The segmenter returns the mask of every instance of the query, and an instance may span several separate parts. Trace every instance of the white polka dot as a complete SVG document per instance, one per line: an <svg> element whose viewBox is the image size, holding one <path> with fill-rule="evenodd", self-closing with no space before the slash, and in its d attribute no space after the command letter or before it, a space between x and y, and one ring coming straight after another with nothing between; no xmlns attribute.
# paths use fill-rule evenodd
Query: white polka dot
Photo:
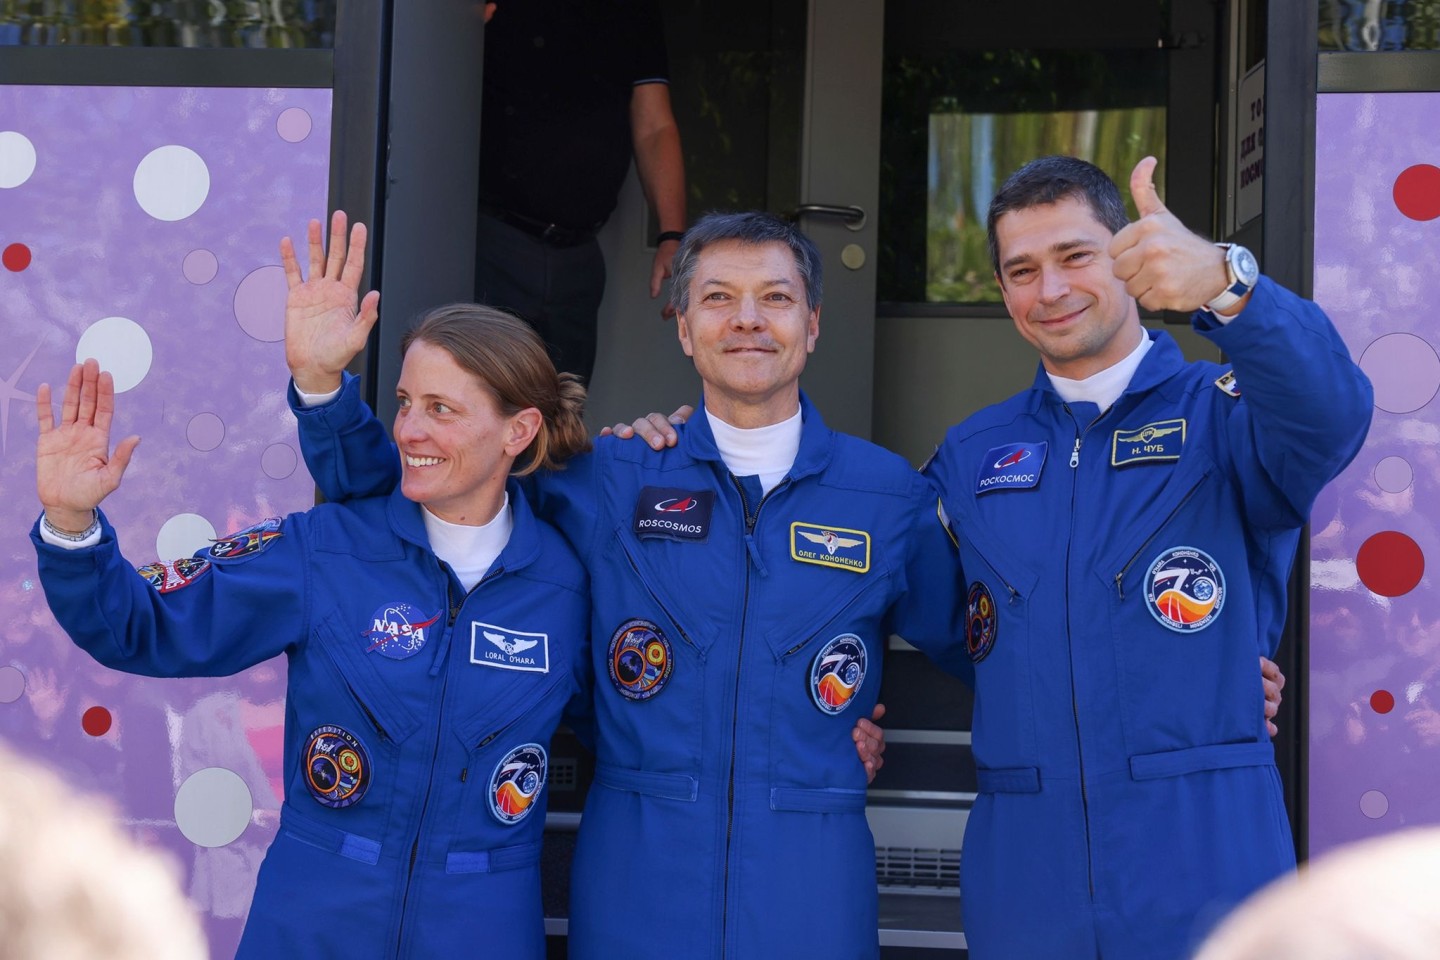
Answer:
<svg viewBox="0 0 1440 960"><path fill-rule="evenodd" d="M1371 819L1378 819L1384 816L1388 811L1389 801L1385 794L1377 790L1371 790L1366 792L1361 796L1359 805L1363 815Z"/></svg>
<svg viewBox="0 0 1440 960"><path fill-rule="evenodd" d="M203 847L219 847L231 843L243 833L253 813L252 797L244 781L235 772L219 767L210 767L198 771L187 778L178 791L175 801L175 820L182 834L193 843Z"/></svg>
<svg viewBox="0 0 1440 960"><path fill-rule="evenodd" d="M202 516L191 513L182 513L169 518L161 528L156 538L156 558L163 561L173 560L193 555L198 550L208 548L216 538L216 532L212 524Z"/></svg>
<svg viewBox="0 0 1440 960"><path fill-rule="evenodd" d="M13 188L23 184L31 177L36 165L36 153L32 143L26 136L14 131L2 131L0 135L0 188Z"/></svg>
<svg viewBox="0 0 1440 960"><path fill-rule="evenodd" d="M82 335L76 347L76 362L90 358L97 359L102 370L110 372L114 379L116 393L123 393L137 386L149 372L153 357L151 341L145 330L132 320L122 317L106 317L94 323Z"/></svg>
<svg viewBox="0 0 1440 960"><path fill-rule="evenodd" d="M138 165L134 176L133 187L136 200L145 212L156 219L169 222L182 220L194 214L206 200L210 186L210 176L206 164L198 154L186 147L168 144L151 151Z"/></svg>
<svg viewBox="0 0 1440 960"><path fill-rule="evenodd" d="M1411 485L1413 478L1413 469L1406 460L1398 456L1387 456L1378 463L1374 472L1374 477L1377 484L1382 490L1392 493L1398 493L1403 491Z"/></svg>

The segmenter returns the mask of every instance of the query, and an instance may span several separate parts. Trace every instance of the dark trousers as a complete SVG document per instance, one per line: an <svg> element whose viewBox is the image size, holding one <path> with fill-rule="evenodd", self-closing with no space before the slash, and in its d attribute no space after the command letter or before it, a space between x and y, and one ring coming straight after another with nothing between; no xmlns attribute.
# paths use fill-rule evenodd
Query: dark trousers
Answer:
<svg viewBox="0 0 1440 960"><path fill-rule="evenodd" d="M594 367L597 344L598 310L605 287L605 265L599 245L593 238L568 248L548 245L528 233L482 214L478 223L476 300L514 312L536 329L548 347L558 370L580 375L588 385Z"/></svg>

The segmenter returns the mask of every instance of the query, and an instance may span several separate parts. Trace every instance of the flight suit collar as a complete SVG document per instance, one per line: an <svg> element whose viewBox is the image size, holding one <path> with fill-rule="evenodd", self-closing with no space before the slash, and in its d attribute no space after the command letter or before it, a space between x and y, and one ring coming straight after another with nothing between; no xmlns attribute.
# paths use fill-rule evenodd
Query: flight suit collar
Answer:
<svg viewBox="0 0 1440 960"><path fill-rule="evenodd" d="M799 396L802 420L801 440L794 463L788 475L792 480L822 472L830 462L836 436L825 424L818 410L802 389ZM711 428L702 397L680 436L679 448L694 460L715 462L722 471L725 467Z"/></svg>
<svg viewBox="0 0 1440 960"><path fill-rule="evenodd" d="M528 500L515 479L511 477L506 484L513 525L511 536L497 559L496 566L513 571L534 562L540 551L540 531ZM421 506L405 497L398 486L390 495L387 512L392 529L400 539L429 550L430 546L425 530Z"/></svg>
<svg viewBox="0 0 1440 960"><path fill-rule="evenodd" d="M1151 390L1170 378L1185 365L1185 360L1178 344L1168 332L1161 330L1152 330L1147 328L1145 332L1151 338L1153 345L1143 358L1121 396L1126 396ZM1031 391L1030 413L1038 411L1042 405L1049 404L1062 405L1063 401L1055 390L1042 363L1039 363Z"/></svg>

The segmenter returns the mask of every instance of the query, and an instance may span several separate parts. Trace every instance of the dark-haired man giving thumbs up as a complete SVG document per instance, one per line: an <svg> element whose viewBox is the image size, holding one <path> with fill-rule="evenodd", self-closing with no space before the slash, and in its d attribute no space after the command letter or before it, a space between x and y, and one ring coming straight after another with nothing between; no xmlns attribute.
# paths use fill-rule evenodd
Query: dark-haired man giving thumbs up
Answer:
<svg viewBox="0 0 1440 960"><path fill-rule="evenodd" d="M954 426L924 471L937 483L962 552L969 609L966 643L976 666L974 737L980 791L966 831L962 876L966 935L974 959L1083 958L1163 960L1186 957L1224 910L1295 862L1281 789L1266 728L1256 657L1274 656L1285 619L1287 576L1315 495L1354 457L1368 428L1373 391L1321 309L1262 277L1250 252L1195 236L1164 207L1153 186L1154 158L1137 164L1129 185L1141 219L1129 223L1119 189L1100 169L1075 158L1048 156L1011 175L991 203L988 219L991 262L1015 327L1040 353L1041 367L1031 388ZM1193 311L1192 326L1230 357L1234 367L1186 361L1169 334L1142 328L1136 302L1148 308Z"/></svg>

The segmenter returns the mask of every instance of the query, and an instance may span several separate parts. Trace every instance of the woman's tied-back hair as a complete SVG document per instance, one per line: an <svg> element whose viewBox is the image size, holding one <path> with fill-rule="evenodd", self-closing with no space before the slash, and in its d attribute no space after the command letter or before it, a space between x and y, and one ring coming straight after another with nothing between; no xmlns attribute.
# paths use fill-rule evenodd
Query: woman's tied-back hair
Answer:
<svg viewBox="0 0 1440 960"><path fill-rule="evenodd" d="M527 323L504 311L477 303L455 303L431 309L407 332L401 343L402 356L416 340L444 349L460 367L476 376L495 399L503 415L510 416L532 406L542 414L541 426L531 444L516 458L513 476L524 476L540 469L562 469L565 460L590 448L590 440L582 419L586 390L577 375L557 372L543 342Z"/></svg>

